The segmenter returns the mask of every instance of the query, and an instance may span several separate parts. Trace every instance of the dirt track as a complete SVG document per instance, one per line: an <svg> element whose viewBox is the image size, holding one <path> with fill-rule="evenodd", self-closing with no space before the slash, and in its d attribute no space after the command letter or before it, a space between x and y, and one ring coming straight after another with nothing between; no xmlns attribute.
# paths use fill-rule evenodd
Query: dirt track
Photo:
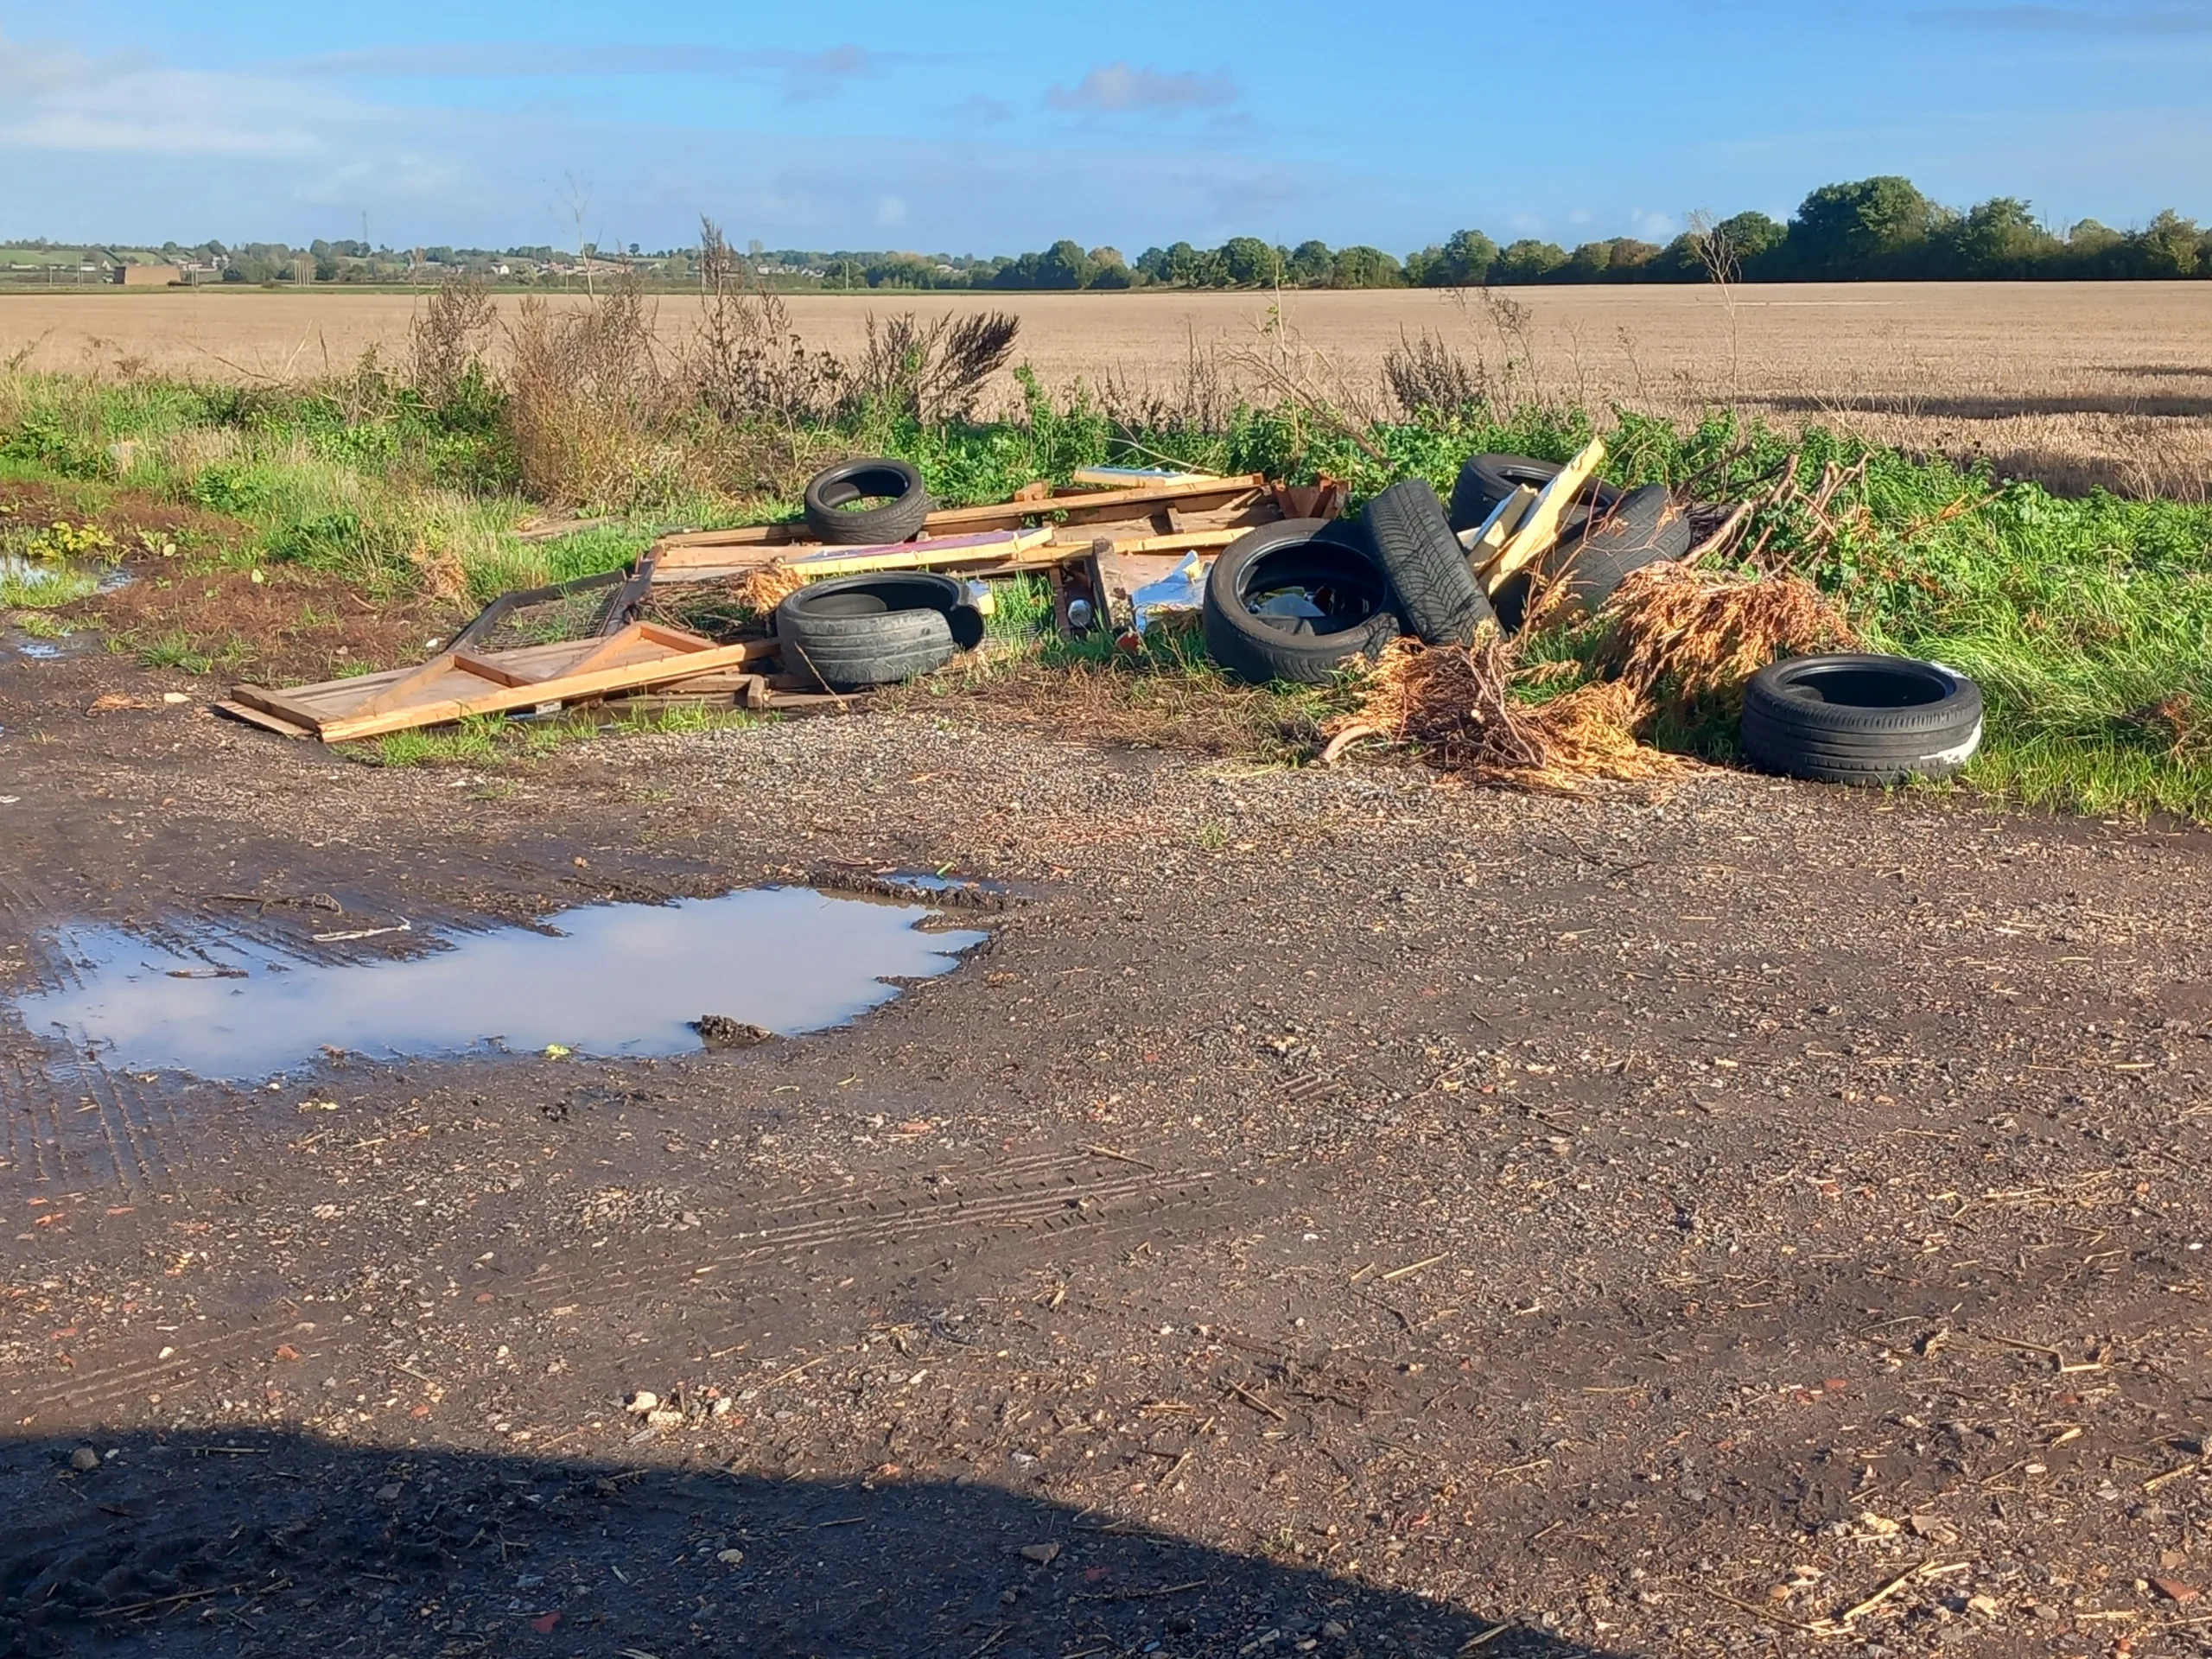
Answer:
<svg viewBox="0 0 2212 1659"><path fill-rule="evenodd" d="M1281 772L1071 747L953 713L628 741L490 775L368 770L174 707L84 714L100 692L168 685L97 657L0 666L0 976L22 988L46 972L40 931L70 918L155 924L236 911L216 893L333 894L353 917L438 923L798 878L845 858L1001 876L1022 893L970 963L849 1028L735 1053L620 1065L536 1058L386 1066L344 1058L270 1091L121 1074L0 1030L14 1265L0 1307L1 1476L18 1496L0 1534L0 1651L75 1653L136 1632L154 1652L1123 1654L1447 1653L1503 1623L1484 1655L1836 1651L1807 1629L1838 1618L1864 1653L2192 1653L2211 1492L2203 1444L2212 842L2196 832L2015 820L1958 801L1882 800L1713 772L1652 796L1570 803L1436 789L1411 772ZM659 1425L623 1411L641 1388L690 1408ZM297 941L319 923L279 902L256 925Z"/></svg>

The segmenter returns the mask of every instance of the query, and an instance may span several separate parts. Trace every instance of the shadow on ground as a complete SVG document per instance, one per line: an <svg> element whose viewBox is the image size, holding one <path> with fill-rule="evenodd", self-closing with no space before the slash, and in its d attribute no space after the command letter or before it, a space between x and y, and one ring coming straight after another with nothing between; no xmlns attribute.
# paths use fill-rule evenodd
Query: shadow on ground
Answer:
<svg viewBox="0 0 2212 1659"><path fill-rule="evenodd" d="M1108 1526L1097 1516L980 1484L886 1478L864 1484L740 1476L707 1466L631 1468L536 1457L364 1448L298 1434L183 1433L0 1442L0 1489L16 1494L0 1526L0 1656L86 1654L471 1656L928 1655L933 1659L1045 1659L1154 1654L1165 1659L1452 1656L1495 1628L1482 1614L1355 1585L1306 1567ZM1483 1659L1598 1659L1594 1649L1517 1628L1478 1643ZM1311 1529L1294 1510L1285 1533Z"/></svg>

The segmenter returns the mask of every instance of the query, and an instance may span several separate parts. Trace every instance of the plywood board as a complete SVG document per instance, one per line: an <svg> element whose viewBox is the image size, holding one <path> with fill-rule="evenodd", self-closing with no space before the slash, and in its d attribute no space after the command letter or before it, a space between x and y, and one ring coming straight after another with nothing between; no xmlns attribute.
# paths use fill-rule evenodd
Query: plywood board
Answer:
<svg viewBox="0 0 2212 1659"><path fill-rule="evenodd" d="M633 624L614 636L476 655L450 653L416 667L278 690L247 684L233 688L234 702L312 730L327 743L350 740L658 683L773 654L773 640L718 646L701 637L651 624Z"/></svg>

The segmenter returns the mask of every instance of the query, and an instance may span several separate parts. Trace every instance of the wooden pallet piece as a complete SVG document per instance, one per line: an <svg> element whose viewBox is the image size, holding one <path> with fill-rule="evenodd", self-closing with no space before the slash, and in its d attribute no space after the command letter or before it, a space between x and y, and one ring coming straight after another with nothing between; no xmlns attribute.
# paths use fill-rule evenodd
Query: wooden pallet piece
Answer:
<svg viewBox="0 0 2212 1659"><path fill-rule="evenodd" d="M232 700L310 729L326 742L336 742L554 702L564 702L673 680L756 659L773 652L776 642L755 640L719 646L697 635L642 622L603 638L486 654L450 653L414 668L276 691L250 684L234 687Z"/></svg>
<svg viewBox="0 0 2212 1659"><path fill-rule="evenodd" d="M1250 474L1140 486L1124 489L1078 489L1057 492L1049 498L938 510L925 519L922 533L931 537L995 530L1019 530L1033 518L1065 512L1071 522L1092 523L1146 517L1160 506L1173 503L1187 511L1229 505L1264 491L1265 474ZM662 537L654 545L664 556L685 550L817 546L804 523L785 523L680 533Z"/></svg>
<svg viewBox="0 0 2212 1659"><path fill-rule="evenodd" d="M1482 574L1484 588L1493 592L1508 578L1549 550L1557 542L1563 517L1599 467L1607 452L1602 438L1595 438L1546 485L1502 549Z"/></svg>

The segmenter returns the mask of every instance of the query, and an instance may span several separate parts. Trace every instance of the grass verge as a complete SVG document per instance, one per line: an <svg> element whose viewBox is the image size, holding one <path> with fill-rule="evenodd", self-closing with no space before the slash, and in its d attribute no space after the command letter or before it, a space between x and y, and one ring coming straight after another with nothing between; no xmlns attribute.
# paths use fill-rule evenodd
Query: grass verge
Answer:
<svg viewBox="0 0 2212 1659"><path fill-rule="evenodd" d="M1004 422L927 421L872 407L786 427L772 444L723 439L716 454L779 455L786 464L739 480L671 463L580 505L605 521L546 541L518 533L543 507L524 497L499 391L476 379L461 402L439 406L371 363L340 382L280 390L0 374L0 607L100 625L149 664L284 679L321 678L415 660L494 593L623 567L664 527L760 521L796 510L797 467L855 450L906 455L949 504L999 498L1039 477L1065 482L1080 465L1160 460L1301 481L1339 476L1359 499L1400 476L1423 475L1447 491L1461 458L1486 448L1564 458L1605 424L1615 483L1665 482L1708 500L1749 495L1789 467L1808 478L1833 466L1848 480L1816 507L1805 492L1756 518L1745 543L1753 568L1812 580L1873 647L1943 660L1981 682L1990 707L1987 739L1966 778L1988 792L2037 807L2212 817L2212 507L2092 494L2081 499L1822 434L1789 437L1720 415L1688 429L1622 410L1459 409L1354 426L1304 409L1240 407L1202 423L1167 412L1142 430L1116 423L1080 386L1055 398L1028 379L1025 413ZM1292 759L1311 754L1320 724L1349 702L1342 689L1241 688L1225 682L1190 639L1155 638L1137 655L1048 639L1041 588L1002 586L984 667L906 692L913 700L963 695L989 711L1103 738ZM49 560L60 537L126 559L140 580L94 597L23 573L33 553ZM1523 660L1561 665L1531 696L1560 695L1592 671L1596 630L1561 626L1526 642ZM381 746L387 764L417 764L543 741L464 729ZM1726 709L1658 741L1719 759L1733 751Z"/></svg>

